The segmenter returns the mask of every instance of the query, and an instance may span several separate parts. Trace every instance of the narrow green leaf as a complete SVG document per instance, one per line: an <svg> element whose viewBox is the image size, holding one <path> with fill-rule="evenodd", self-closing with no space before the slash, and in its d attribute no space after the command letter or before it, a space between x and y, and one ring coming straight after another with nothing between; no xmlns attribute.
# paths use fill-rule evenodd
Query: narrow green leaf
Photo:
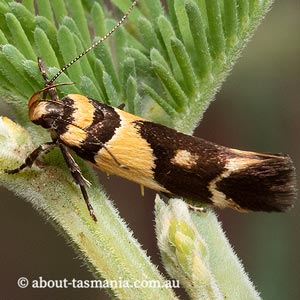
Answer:
<svg viewBox="0 0 300 300"><path fill-rule="evenodd" d="M230 50L237 42L238 19L237 6L236 0L230 0L226 2L226 5L224 5L224 32L226 36L226 42L227 50Z"/></svg>
<svg viewBox="0 0 300 300"><path fill-rule="evenodd" d="M119 98L118 94L113 84L112 80L110 76L107 72L103 72L103 81L105 88L106 93L108 98L108 103L112 106L113 106L117 107L121 102Z"/></svg>
<svg viewBox="0 0 300 300"><path fill-rule="evenodd" d="M58 31L57 37L59 46L63 57L64 63L66 63L70 62L73 58L77 56L77 50L74 41L73 35L70 31L66 26L61 26ZM75 83L79 83L81 81L81 77L83 74L80 64L75 64L72 66L73 67L68 69L68 73L70 77Z"/></svg>
<svg viewBox="0 0 300 300"><path fill-rule="evenodd" d="M30 41L33 41L33 32L35 28L35 20L34 16L31 11L30 11L22 4L16 2L12 2L11 1L10 6L12 12L17 18L20 23L22 28Z"/></svg>
<svg viewBox="0 0 300 300"><path fill-rule="evenodd" d="M211 50L211 54L214 58L218 58L219 59L224 60L225 52L225 41L224 37L222 19L219 0L207 0L206 3L207 12L209 25L209 45Z"/></svg>
<svg viewBox="0 0 300 300"><path fill-rule="evenodd" d="M202 20L205 32L208 28L208 18L206 4L206 0L194 0L194 2L196 2L198 7L201 12L202 16ZM221 1L220 3L222 3Z"/></svg>
<svg viewBox="0 0 300 300"><path fill-rule="evenodd" d="M20 95L19 91L16 91L14 84L11 81L10 82L2 71L2 69L0 66L0 86L1 90L9 91L13 91L19 94ZM5 97L5 95L2 95L1 99ZM0 63L1 61L1 53L0 55Z"/></svg>
<svg viewBox="0 0 300 300"><path fill-rule="evenodd" d="M112 40L112 47L115 51L115 55L114 60L116 68L118 68L118 73L120 74L119 79L121 78L123 70L122 71L123 66L123 62L126 58L126 56L124 50L127 46L128 42L128 34L124 27L120 27L114 34L114 38Z"/></svg>
<svg viewBox="0 0 300 300"><path fill-rule="evenodd" d="M172 96L176 104L177 105L172 107L177 111L181 113L184 109L184 105L188 102L188 100L186 96L177 82L170 71L165 69L162 65L156 62L152 62L152 63L154 70L161 80L164 85Z"/></svg>
<svg viewBox="0 0 300 300"><path fill-rule="evenodd" d="M63 21L62 25L67 26L65 27L69 28L70 32L72 32L73 36L76 36L78 43L79 44L82 46L78 47L76 56L83 52L86 48L87 47L83 45L83 37L82 37L80 29L77 26L77 25L73 19L67 16L63 19ZM85 61L85 62L82 63L83 66L85 63L86 62L92 61L95 59L95 55L94 51L90 51L87 55L83 56L80 60L79 62L80 64L82 59ZM87 61L84 59L88 58L88 61Z"/></svg>
<svg viewBox="0 0 300 300"><path fill-rule="evenodd" d="M51 5L50 2L52 1L37 0L36 2L37 4L38 12L40 16L44 16L46 18L53 24L54 22L54 17L52 11Z"/></svg>
<svg viewBox="0 0 300 300"><path fill-rule="evenodd" d="M95 54L97 58L101 60L105 68L105 71L109 74L114 86L118 92L120 91L121 87L118 77L116 73L110 49L108 45L104 42L95 48ZM95 39L96 41L100 38L96 37Z"/></svg>
<svg viewBox="0 0 300 300"><path fill-rule="evenodd" d="M170 70L169 66L167 62L160 52L157 49L153 48L152 50L151 48L150 54L150 58L152 62L156 62L162 65L165 69Z"/></svg>
<svg viewBox="0 0 300 300"><path fill-rule="evenodd" d="M181 75L178 65L171 48L170 41L172 38L176 37L176 35L169 20L164 16L163 15L158 18L158 26L164 42L166 49L167 49L168 57L171 63L174 76L177 80L180 79Z"/></svg>
<svg viewBox="0 0 300 300"><path fill-rule="evenodd" d="M38 27L37 27L35 31L34 32L35 42L37 46L38 51L38 55L43 59L47 66L54 66L59 67L60 65L56 57L56 55L48 38L44 31Z"/></svg>
<svg viewBox="0 0 300 300"><path fill-rule="evenodd" d="M25 97L32 93L32 89L31 86L26 83L20 85L20 82L24 81L23 80L23 78L18 72L16 68L5 56L1 51L0 53L0 70L3 75L7 80L19 93L21 95Z"/></svg>
<svg viewBox="0 0 300 300"><path fill-rule="evenodd" d="M8 39L7 41L6 37L2 31L0 29L0 45L3 45L8 43Z"/></svg>
<svg viewBox="0 0 300 300"><path fill-rule="evenodd" d="M122 82L123 90L124 95L126 95L127 85L129 77L131 77L136 78L136 74L135 63L134 59L131 57L126 57L128 58L124 60L123 67L123 78Z"/></svg>
<svg viewBox="0 0 300 300"><path fill-rule="evenodd" d="M127 41L127 45L130 45L130 47L137 49L143 52L147 52L147 50L140 40L138 39L137 34L138 36L138 31L136 27L136 25L137 23L132 26L132 27L126 24L127 26L125 27L127 32L128 32L127 37L126 35ZM131 28L133 28L136 30L131 30Z"/></svg>
<svg viewBox="0 0 300 300"><path fill-rule="evenodd" d="M0 30L6 35L7 39L10 39L10 31L7 25L6 18L5 16L10 10L7 4L5 4L1 2L0 5Z"/></svg>
<svg viewBox="0 0 300 300"><path fill-rule="evenodd" d="M107 31L105 23L105 19L103 10L101 6L96 2L95 2L92 7L91 13L93 26L95 36L99 36L101 37L105 35Z"/></svg>
<svg viewBox="0 0 300 300"><path fill-rule="evenodd" d="M91 44L90 34L89 31L86 17L84 11L81 1L82 0L67 0L68 6L71 12L72 17L77 25L78 28L80 28L81 33L83 40L82 42L85 48Z"/></svg>
<svg viewBox="0 0 300 300"><path fill-rule="evenodd" d="M154 0L150 1L143 1L143 4L149 9L147 9L149 12L151 16L151 19L154 21L162 14L164 10L163 9L162 4L160 0Z"/></svg>
<svg viewBox="0 0 300 300"><path fill-rule="evenodd" d="M135 108L139 99L137 92L137 84L136 79L132 76L130 75L128 78L126 86L126 90L125 92L127 105L125 108L127 111L133 114L136 114L136 110Z"/></svg>
<svg viewBox="0 0 300 300"><path fill-rule="evenodd" d="M253 1L249 1L249 16L252 16L254 13L256 9L258 1L256 0L251 0Z"/></svg>
<svg viewBox="0 0 300 300"><path fill-rule="evenodd" d="M123 12L123 14L128 11L129 8L132 3L132 1L130 0L111 0L111 2ZM139 10L139 5L134 8L131 13L128 17L128 19L132 21L135 24L137 24L137 21L140 15Z"/></svg>
<svg viewBox="0 0 300 300"><path fill-rule="evenodd" d="M249 1L247 0L237 0L238 13L239 17L239 23L242 25L239 27L239 31L240 33L245 30L248 26L250 20L249 17Z"/></svg>
<svg viewBox="0 0 300 300"><path fill-rule="evenodd" d="M68 15L67 10L65 4L65 2L60 0L52 0L48 2L50 2L55 19L58 24L62 24L63 18Z"/></svg>
<svg viewBox="0 0 300 300"><path fill-rule="evenodd" d="M59 47L57 39L57 30L53 23L52 23L46 18L42 16L37 16L36 19L36 26L42 29L42 31L44 31L51 45L51 46L55 52L59 62L62 63L62 58L59 49Z"/></svg>
<svg viewBox="0 0 300 300"><path fill-rule="evenodd" d="M142 86L143 91L151 97L158 105L162 107L165 112L171 117L177 114L176 110L174 109L172 105L170 105L168 101L167 101L163 98L153 89L149 86L147 84L143 83Z"/></svg>
<svg viewBox="0 0 300 300"><path fill-rule="evenodd" d="M188 18L185 7L185 0L175 0L174 3L174 7L177 19L177 21L182 39L183 42L186 48L190 52L194 51L194 44Z"/></svg>
<svg viewBox="0 0 300 300"><path fill-rule="evenodd" d="M134 58L135 62L136 69L139 75L139 76L149 78L153 77L154 75L151 65L151 62L147 56L137 49L131 48L126 48L125 51L126 55L131 57Z"/></svg>
<svg viewBox="0 0 300 300"><path fill-rule="evenodd" d="M86 11L91 11L92 7L95 4L99 4L102 8L105 5L103 1L104 0L82 0L83 5Z"/></svg>
<svg viewBox="0 0 300 300"><path fill-rule="evenodd" d="M16 68L18 75L24 79L21 82L16 79L15 85L24 85L25 90L30 92L27 94L33 93L35 87L30 78L27 78L24 72L23 63L25 59L25 58L19 50L13 46L9 44L4 46L3 45L2 52L6 58L8 62L14 62L13 64L14 68ZM13 78L13 73L12 76Z"/></svg>
<svg viewBox="0 0 300 300"><path fill-rule="evenodd" d="M22 53L26 58L34 60L36 56L32 48L32 46L25 33L20 23L14 15L10 13L7 13L6 16L7 26L8 24L9 29L14 40L15 45L18 49L22 51Z"/></svg>
<svg viewBox="0 0 300 300"><path fill-rule="evenodd" d="M162 68L167 73L169 72L171 75L171 71L168 64L160 53L160 52L155 49L152 49L150 53L151 63L151 68L156 76L156 80L158 76L160 82L163 83L162 79L160 77L156 71L153 65L154 62ZM177 104L175 99L173 99L173 95L169 92L167 86L166 88L165 84L160 85L156 83L151 85L158 91L159 91L160 86L164 87L162 90L165 92L164 97L173 107L176 110L180 110L180 109Z"/></svg>
<svg viewBox="0 0 300 300"><path fill-rule="evenodd" d="M131 76L135 78L136 78L136 74L135 61L132 57L128 57L124 60L123 64L124 64L123 68L124 72L124 83L127 82L127 78L128 80L129 76Z"/></svg>
<svg viewBox="0 0 300 300"><path fill-rule="evenodd" d="M80 88L82 92L85 96L90 97L93 99L98 100L102 99L102 98L97 88L93 82L90 78L84 75L81 77Z"/></svg>
<svg viewBox="0 0 300 300"><path fill-rule="evenodd" d="M81 32L77 26L73 18L66 16L63 19L62 26L66 26L74 35L79 36L77 37L81 40L84 38L81 36Z"/></svg>
<svg viewBox="0 0 300 300"><path fill-rule="evenodd" d="M29 11L33 14L35 13L34 2L34 0L23 0L22 3L27 9Z"/></svg>
<svg viewBox="0 0 300 300"><path fill-rule="evenodd" d="M153 24L147 19L144 17L140 17L138 20L138 26L141 37L141 40L144 46L148 49L155 48L160 50L161 48L159 41L156 34L154 30Z"/></svg>
<svg viewBox="0 0 300 300"><path fill-rule="evenodd" d="M0 5L0 14L3 15L10 11L8 4L3 2L1 2Z"/></svg>
<svg viewBox="0 0 300 300"><path fill-rule="evenodd" d="M198 92L199 88L198 81L188 54L184 46L181 41L175 38L171 38L171 46L176 59L183 75L184 80L183 84L186 86L185 90L187 95L193 96Z"/></svg>
<svg viewBox="0 0 300 300"><path fill-rule="evenodd" d="M40 90L44 85L44 80L38 67L37 61L27 60L26 59L23 63L24 71L31 80L31 81L35 83L35 86L34 91Z"/></svg>
<svg viewBox="0 0 300 300"><path fill-rule="evenodd" d="M99 101L104 103L109 104L108 97L106 93L106 91L103 80L103 72L105 71L105 67L101 61L102 60L96 59L94 65L94 72L98 85L98 86L101 91L101 99L99 99Z"/></svg>
<svg viewBox="0 0 300 300"><path fill-rule="evenodd" d="M212 60L210 54L207 38L204 29L203 20L202 15L197 5L191 0L187 0L185 6L186 4L186 9L189 20L191 32L194 40L195 50L195 54L197 54L197 57L193 57L193 62L197 67L198 77L203 78L209 74L211 70Z"/></svg>
<svg viewBox="0 0 300 300"><path fill-rule="evenodd" d="M173 29L176 34L177 37L180 38L181 38L181 33L179 27L179 25L177 21L177 17L175 12L174 1L175 0L167 0L166 3L167 1L168 13L169 11L168 17L171 23L172 23Z"/></svg>
<svg viewBox="0 0 300 300"><path fill-rule="evenodd" d="M79 61L79 63L80 63L83 75L90 78L94 83L94 84L98 84L97 83L96 79L94 75L93 69L89 62L89 57L90 53L88 53L88 54L82 57ZM82 53L84 50L83 46L79 37L75 35L73 35L73 38L75 43L77 55L80 53ZM92 53L91 55L93 55Z"/></svg>

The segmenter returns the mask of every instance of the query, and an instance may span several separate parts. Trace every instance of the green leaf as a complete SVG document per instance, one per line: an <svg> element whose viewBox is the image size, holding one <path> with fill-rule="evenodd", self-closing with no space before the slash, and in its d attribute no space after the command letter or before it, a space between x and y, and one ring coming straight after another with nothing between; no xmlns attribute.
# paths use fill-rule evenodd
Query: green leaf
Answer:
<svg viewBox="0 0 300 300"><path fill-rule="evenodd" d="M44 32L48 39L51 45L51 47L55 52L57 59L61 64L63 63L62 59L61 54L59 51L59 47L57 39L57 30L54 24L52 23L46 18L42 16L37 16L36 19L36 28L40 28ZM47 48L44 50L42 51L47 51ZM37 45L38 43L38 41L36 41ZM36 46L39 47L38 45Z"/></svg>
<svg viewBox="0 0 300 300"><path fill-rule="evenodd" d="M74 20L76 23L78 28L80 28L82 37L83 39L82 43L86 46L90 45L91 41L88 26L87 21L82 4L80 0L67 0L68 6L71 11L71 15Z"/></svg>
<svg viewBox="0 0 300 300"><path fill-rule="evenodd" d="M126 88L126 98L128 102L128 106L126 110L133 114L137 113L136 112L135 106L136 108L139 103L140 99L140 98L138 94L137 93L137 84L136 79L132 76L130 75L127 81Z"/></svg>
<svg viewBox="0 0 300 300"><path fill-rule="evenodd" d="M222 19L220 5L220 1L218 0L209 0L211 1L206 1L206 8L208 17L209 33L209 44L211 52L211 56L215 59L219 59L224 60L225 41L223 29Z"/></svg>
<svg viewBox="0 0 300 300"><path fill-rule="evenodd" d="M97 87L96 87L94 83L90 78L86 76L82 76L80 84L80 87L83 92L85 92L85 95L91 98L96 99L100 99L102 98L100 93L99 92Z"/></svg>
<svg viewBox="0 0 300 300"><path fill-rule="evenodd" d="M183 43L178 39L177 38L173 38L172 40L171 38L171 44L172 50L179 66L184 79L185 91L187 95L194 96L198 92L199 88L196 74L195 73L192 63Z"/></svg>
<svg viewBox="0 0 300 300"><path fill-rule="evenodd" d="M153 89L149 86L145 84L143 84L143 88L144 92L150 96L153 100L165 110L165 112L171 116L172 116L176 115L176 111L174 109L172 105L170 105L168 101L167 101L163 98L159 96L160 95L156 93L154 89Z"/></svg>
<svg viewBox="0 0 300 300"><path fill-rule="evenodd" d="M106 33L107 32L105 22L105 18L103 10L101 6L96 2L95 2L92 8L91 13L93 21L94 26L95 36L104 36Z"/></svg>
<svg viewBox="0 0 300 300"><path fill-rule="evenodd" d="M72 32L64 25L59 28L57 36L59 46L65 63L69 62L70 61L75 57L77 56L77 49L74 41L74 37ZM75 83L80 81L80 79L83 74L82 70L81 65L79 62L78 64L74 64L74 66L68 70L69 76L73 79Z"/></svg>
<svg viewBox="0 0 300 300"><path fill-rule="evenodd" d="M198 70L199 74L198 76L202 79L208 76L211 70L211 63L212 65L211 59L207 37L204 27L203 17L199 8L193 1L186 1L186 4L185 4L190 26L192 37L193 35L193 40L195 48L195 53L197 53L197 60L194 58L194 62Z"/></svg>
<svg viewBox="0 0 300 300"><path fill-rule="evenodd" d="M39 56L42 57L45 63L50 66L54 66L59 67L59 63L54 49L52 47L51 43L48 38L48 37L44 31L38 27L37 27L34 32L34 37L36 45L37 45L38 51Z"/></svg>
<svg viewBox="0 0 300 300"><path fill-rule="evenodd" d="M105 90L108 97L109 104L112 106L117 106L121 104L119 100L118 94L115 88L112 80L110 76L107 72L103 72L103 79L104 85L106 90Z"/></svg>
<svg viewBox="0 0 300 300"><path fill-rule="evenodd" d="M106 72L108 72L110 76L115 90L118 91L119 91L121 87L120 86L119 80L114 67L113 60L111 53L107 45L103 44L102 45L100 44L95 50L96 57L100 60L101 60L105 68Z"/></svg>
<svg viewBox="0 0 300 300"><path fill-rule="evenodd" d="M34 1L32 0L23 0L22 3L24 6L24 7L28 9L28 11L30 11L33 15L34 13Z"/></svg>
<svg viewBox="0 0 300 300"><path fill-rule="evenodd" d="M46 4L44 0L37 0L37 4L39 15L44 17L48 19L51 23L54 23L54 18L51 7L50 1L46 1Z"/></svg>
<svg viewBox="0 0 300 300"><path fill-rule="evenodd" d="M58 0L52 0L48 2L52 3L51 4L52 10L56 21L60 24L61 24L64 18L68 13L64 1Z"/></svg>
<svg viewBox="0 0 300 300"><path fill-rule="evenodd" d="M19 21L22 27L22 28L26 34L27 38L31 41L33 40L33 32L35 28L35 19L33 14L32 11L28 10L25 6L19 3L11 2L10 7L13 13Z"/></svg>
<svg viewBox="0 0 300 300"><path fill-rule="evenodd" d="M11 34L14 40L15 40L16 46L23 54L26 58L34 60L35 58L35 54L31 46L31 43L22 27L22 26L16 17L16 16L11 13L7 13L6 16L6 21Z"/></svg>
<svg viewBox="0 0 300 300"><path fill-rule="evenodd" d="M141 40L144 46L149 49L154 48L159 49L161 48L159 42L159 41L155 33L153 26L150 21L146 18L144 17L140 17L138 21L138 26L141 36Z"/></svg>

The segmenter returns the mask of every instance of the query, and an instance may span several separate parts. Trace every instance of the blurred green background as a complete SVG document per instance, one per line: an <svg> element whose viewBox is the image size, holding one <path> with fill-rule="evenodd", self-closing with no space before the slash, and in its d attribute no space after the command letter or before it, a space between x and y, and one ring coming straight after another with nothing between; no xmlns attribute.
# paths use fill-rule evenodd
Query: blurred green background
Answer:
<svg viewBox="0 0 300 300"><path fill-rule="evenodd" d="M252 40L244 51L233 71L205 115L195 134L220 144L236 148L257 151L288 153L293 159L298 170L300 170L300 6L299 0L287 0L276 2ZM0 284L1 290L0 299L111 299L107 294L91 289L44 289L34 290L18 288L16 282L21 275L35 280L40 276L46 279L92 279L91 275L72 249L57 232L26 203L1 187L0 215L0 233L1 237L0 258ZM300 271L300 206L298 201L294 209L287 214L276 214L258 213L242 214L231 211L217 211L233 247L240 258L263 299L282 300L293 300L300 299L299 275ZM112 176L109 181L103 174L99 174L100 180L107 188L108 194L114 199L122 217L128 222L134 233L155 263L160 263L154 234L153 209L155 194L147 189L145 197L140 196L140 186Z"/></svg>

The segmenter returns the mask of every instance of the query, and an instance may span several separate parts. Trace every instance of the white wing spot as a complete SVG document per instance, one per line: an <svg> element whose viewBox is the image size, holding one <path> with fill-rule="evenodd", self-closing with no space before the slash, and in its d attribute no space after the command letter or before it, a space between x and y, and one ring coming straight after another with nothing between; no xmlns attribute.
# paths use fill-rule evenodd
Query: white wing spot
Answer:
<svg viewBox="0 0 300 300"><path fill-rule="evenodd" d="M176 165L190 169L197 164L197 159L198 161L199 157L197 154L193 154L186 150L177 150L175 156L171 159L171 163Z"/></svg>

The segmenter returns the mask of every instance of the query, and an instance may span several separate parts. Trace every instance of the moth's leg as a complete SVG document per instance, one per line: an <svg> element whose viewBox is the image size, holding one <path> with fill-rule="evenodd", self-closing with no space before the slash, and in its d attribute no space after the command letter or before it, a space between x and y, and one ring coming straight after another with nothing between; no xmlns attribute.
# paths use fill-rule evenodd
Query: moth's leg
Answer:
<svg viewBox="0 0 300 300"><path fill-rule="evenodd" d="M61 150L65 160L68 166L75 181L79 186L81 190L84 199L86 203L88 209L91 216L96 223L97 220L93 208L89 200L89 198L85 188L86 185L89 186L90 182L84 178L78 165L75 161L74 159L69 152L67 147L63 144L59 143L59 146Z"/></svg>
<svg viewBox="0 0 300 300"><path fill-rule="evenodd" d="M169 200L173 197L175 197L175 195L171 194L169 194L165 192L158 191L157 193L161 199L162 200L163 200L165 204L168 204Z"/></svg>
<svg viewBox="0 0 300 300"><path fill-rule="evenodd" d="M26 158L24 163L19 167L11 170L5 169L4 172L8 174L15 174L19 172L23 169L27 167L29 167L30 168L41 153L50 151L55 145L56 147L56 141L51 141L53 142L48 142L41 145L37 148Z"/></svg>
<svg viewBox="0 0 300 300"><path fill-rule="evenodd" d="M206 207L202 207L194 206L190 204L188 204L188 208L196 212L205 213L207 212L207 208Z"/></svg>
<svg viewBox="0 0 300 300"><path fill-rule="evenodd" d="M125 103L122 103L118 106L117 107L118 109L123 110L125 107Z"/></svg>
<svg viewBox="0 0 300 300"><path fill-rule="evenodd" d="M111 152L103 143L102 146L108 153L111 157L114 162L118 165L118 167L125 169L129 169L128 167L120 163L117 159Z"/></svg>
<svg viewBox="0 0 300 300"><path fill-rule="evenodd" d="M42 75L42 76L46 83L47 81L48 83L49 79L46 71L46 66L45 68L43 61L41 57L38 57L38 66Z"/></svg>
<svg viewBox="0 0 300 300"><path fill-rule="evenodd" d="M49 79L46 70L46 68L41 57L38 57L38 66L42 75L42 76L45 81L45 87L50 86ZM51 88L44 92L43 93L42 98L45 99L47 95L48 94L49 94L51 99L55 101L59 101L59 99L56 91L55 88Z"/></svg>

